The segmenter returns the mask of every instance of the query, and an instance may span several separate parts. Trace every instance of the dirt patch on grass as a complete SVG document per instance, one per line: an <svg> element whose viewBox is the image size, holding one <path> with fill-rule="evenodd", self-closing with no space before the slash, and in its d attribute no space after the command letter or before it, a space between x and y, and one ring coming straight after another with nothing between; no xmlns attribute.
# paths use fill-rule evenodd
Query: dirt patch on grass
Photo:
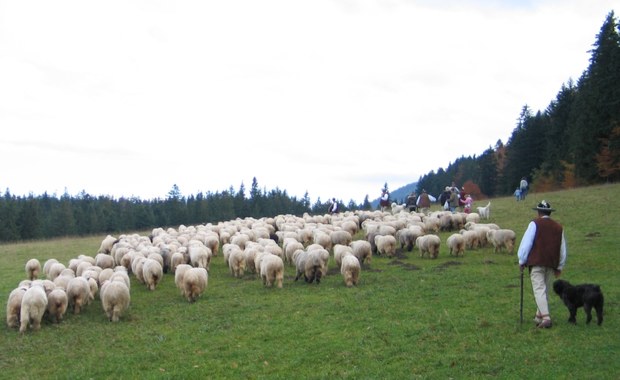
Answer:
<svg viewBox="0 0 620 380"><path fill-rule="evenodd" d="M421 268L413 264L403 262L399 260L394 260L390 262L389 261L388 265L398 265L402 267L406 270L420 270Z"/></svg>
<svg viewBox="0 0 620 380"><path fill-rule="evenodd" d="M448 261L436 267L437 270L444 270L448 268L453 266L457 266L462 265L462 263L457 261Z"/></svg>

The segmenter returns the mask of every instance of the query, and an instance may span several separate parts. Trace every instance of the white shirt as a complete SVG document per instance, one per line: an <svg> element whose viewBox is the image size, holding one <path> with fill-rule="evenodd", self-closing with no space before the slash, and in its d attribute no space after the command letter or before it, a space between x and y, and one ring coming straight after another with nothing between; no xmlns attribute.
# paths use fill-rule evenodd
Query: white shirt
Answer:
<svg viewBox="0 0 620 380"><path fill-rule="evenodd" d="M530 251L533 245L537 229L534 221L531 221L528 226L521 241L518 252L519 265L525 265L527 261ZM562 270L566 262L567 253L566 248L566 244L564 235L564 231L562 231L562 235L560 251L560 261L557 270ZM543 218L549 218L549 216L543 216Z"/></svg>

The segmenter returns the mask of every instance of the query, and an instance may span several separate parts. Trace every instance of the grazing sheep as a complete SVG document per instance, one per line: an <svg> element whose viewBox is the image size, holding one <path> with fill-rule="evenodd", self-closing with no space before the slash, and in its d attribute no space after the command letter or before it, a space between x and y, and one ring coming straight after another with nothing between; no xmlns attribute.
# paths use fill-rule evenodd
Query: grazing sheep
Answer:
<svg viewBox="0 0 620 380"><path fill-rule="evenodd" d="M22 298L20 313L20 333L24 333L29 326L34 330L40 330L41 321L46 310L48 301L44 287L38 284L34 284L29 288L27 289Z"/></svg>
<svg viewBox="0 0 620 380"><path fill-rule="evenodd" d="M381 255L385 254L388 257L393 257L396 253L396 248L397 244L395 236L390 235L376 235L375 238L375 243L377 247L377 253Z"/></svg>
<svg viewBox="0 0 620 380"><path fill-rule="evenodd" d="M59 276L62 271L66 268L64 264L57 262L53 263L51 263L48 273L46 274L46 278L52 281L58 276Z"/></svg>
<svg viewBox="0 0 620 380"><path fill-rule="evenodd" d="M68 283L66 291L67 292L68 302L69 307L73 309L74 314L79 314L82 308L89 304L90 290L90 286L88 280L83 277L79 276L71 279Z"/></svg>
<svg viewBox="0 0 620 380"><path fill-rule="evenodd" d="M283 284L284 270L284 263L281 257L273 254L267 254L262 257L262 261L260 265L260 275L263 281L263 285L269 287L273 286L275 281L278 288L282 288Z"/></svg>
<svg viewBox="0 0 620 380"><path fill-rule="evenodd" d="M57 259L52 258L47 260L46 261L43 267L43 271L47 279L48 277L49 279L49 271L52 265L56 263L59 263Z"/></svg>
<svg viewBox="0 0 620 380"><path fill-rule="evenodd" d="M40 261L35 258L31 258L33 259L28 260L25 266L26 276L30 281L38 279L39 275L41 271L41 266Z"/></svg>
<svg viewBox="0 0 620 380"><path fill-rule="evenodd" d="M308 251L299 250L294 253L294 258L296 269L296 276L295 281L297 281L303 273L304 279L307 283L313 283L315 280L318 285L322 276L322 264L320 255L318 250Z"/></svg>
<svg viewBox="0 0 620 380"><path fill-rule="evenodd" d="M417 237L412 229L404 228L406 229L401 229L397 231L395 237L400 244L401 249L405 249L409 252L411 252L415 243Z"/></svg>
<svg viewBox="0 0 620 380"><path fill-rule="evenodd" d="M285 258L285 262L289 264L293 264L293 262L292 257L294 252L298 250L303 250L304 248L303 244L295 239L290 238L288 238L292 240L288 241L286 239L284 245Z"/></svg>
<svg viewBox="0 0 620 380"><path fill-rule="evenodd" d="M188 264L185 260L185 256L180 252L175 252L171 254L170 263L170 269L171 273L175 273L177 267L181 264Z"/></svg>
<svg viewBox="0 0 620 380"><path fill-rule="evenodd" d="M188 251L190 259L190 266L204 268L208 271L209 269L212 253L209 248L208 248L201 243L199 244L193 244L188 247Z"/></svg>
<svg viewBox="0 0 620 380"><path fill-rule="evenodd" d="M11 291L9 295L7 303L6 312L7 326L10 328L14 328L19 326L20 313L22 302L23 296L28 289L29 285L27 286L20 286Z"/></svg>
<svg viewBox="0 0 620 380"><path fill-rule="evenodd" d="M460 233L463 237L465 242L465 248L470 249L475 249L479 247L480 245L480 238L478 232L474 230L461 230Z"/></svg>
<svg viewBox="0 0 620 380"><path fill-rule="evenodd" d="M428 253L430 258L436 258L438 257L441 241L438 235L431 234L427 234L429 235L424 235L417 238L416 242L416 246L418 246L420 253L420 257L424 257L424 253Z"/></svg>
<svg viewBox="0 0 620 380"><path fill-rule="evenodd" d="M103 269L108 268L113 268L117 265L114 259L111 255L103 253L98 253L95 257L95 265Z"/></svg>
<svg viewBox="0 0 620 380"><path fill-rule="evenodd" d="M228 263L229 269L231 273L234 277L239 278L243 277L246 267L246 258L244 252L240 249L232 249L228 257Z"/></svg>
<svg viewBox="0 0 620 380"><path fill-rule="evenodd" d="M353 254L353 250L351 246L349 245L336 244L333 248L334 254L334 260L336 264L336 265L339 269L341 268L342 258L347 254Z"/></svg>
<svg viewBox="0 0 620 380"><path fill-rule="evenodd" d="M144 280L144 282L149 290L153 291L161 281L163 277L163 267L158 261L153 259L147 258L144 262L142 269L142 273Z"/></svg>
<svg viewBox="0 0 620 380"><path fill-rule="evenodd" d="M105 281L102 285L100 293L100 296L102 307L108 319L112 322L118 322L123 314L128 310L130 303L130 291L124 281Z"/></svg>
<svg viewBox="0 0 620 380"><path fill-rule="evenodd" d="M352 250L353 255L356 256L361 265L365 263L369 265L371 261L372 257L372 249L371 245L368 241L364 240L356 240L351 242L350 246Z"/></svg>
<svg viewBox="0 0 620 380"><path fill-rule="evenodd" d="M110 254L112 250L113 245L119 240L110 235L107 235L102 241L99 250L96 252L99 253Z"/></svg>
<svg viewBox="0 0 620 380"><path fill-rule="evenodd" d="M192 268L192 266L188 264L181 264L177 266L175 273L175 284L180 291L181 289L183 296L184 294L184 288L182 283L185 272Z"/></svg>
<svg viewBox="0 0 620 380"><path fill-rule="evenodd" d="M181 281L182 293L187 300L191 303L195 302L204 292L206 290L208 283L208 271L204 268L197 268L191 267L184 271Z"/></svg>
<svg viewBox="0 0 620 380"><path fill-rule="evenodd" d="M457 233L450 235L447 239L446 243L449 249L450 256L454 255L458 257L459 255L463 256L465 251L465 238L460 234Z"/></svg>
<svg viewBox="0 0 620 380"><path fill-rule="evenodd" d="M356 257L351 254L345 254L342 258L342 264L340 268L346 286L348 287L357 286L361 269L360 262Z"/></svg>
<svg viewBox="0 0 620 380"><path fill-rule="evenodd" d="M487 238L489 242L493 245L495 253L499 252L503 247L509 253L513 253L514 248L516 239L516 235L514 231L509 229L501 229L497 230L491 230L487 231Z"/></svg>
<svg viewBox="0 0 620 380"><path fill-rule="evenodd" d="M331 232L330 236L332 245L332 247L336 245L337 244L345 245L345 246L351 243L353 239L352 240L352 235L348 231L342 230L337 230L339 231L335 231Z"/></svg>
<svg viewBox="0 0 620 380"><path fill-rule="evenodd" d="M61 322L67 310L68 304L68 298L66 292L63 288L56 288L50 292L47 296L48 300L47 307L48 316L49 315L51 320L57 323Z"/></svg>

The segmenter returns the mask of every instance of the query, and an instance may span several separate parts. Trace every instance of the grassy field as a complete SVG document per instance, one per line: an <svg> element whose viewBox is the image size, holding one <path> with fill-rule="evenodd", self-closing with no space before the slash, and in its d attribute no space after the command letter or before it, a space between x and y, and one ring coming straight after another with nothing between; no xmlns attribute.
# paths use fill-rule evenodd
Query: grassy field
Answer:
<svg viewBox="0 0 620 380"><path fill-rule="evenodd" d="M524 324L519 323L519 271L515 254L496 253L490 248L468 251L463 258L450 257L444 244L438 259L420 258L416 252L399 251L398 258L373 257L372 265L363 268L360 285L347 289L330 260L331 271L318 286L294 281L294 268L287 267L283 289L266 289L257 277L232 278L219 254L212 262L207 292L195 304L189 304L175 288L173 275L167 275L154 292L132 279L130 311L117 323L107 322L98 299L78 315L68 314L60 325L45 321L40 331L22 334L5 326L0 333L0 378L15 379L61 378L65 379L204 378L290 379L295 378L406 379L418 378L457 379L505 378L510 379L620 379L620 311L617 304L620 294L619 217L620 185L606 185L558 192L529 195L525 202L516 202L513 197L492 199L491 221L517 232L517 245L529 221L536 216L531 208L544 198L557 210L552 216L565 226L569 256L562 278L574 283L591 282L600 284L605 295L605 320L602 326L586 325L582 308L577 314L577 325L567 324L568 312L555 294L550 299L553 329L537 330L531 321L536 307L527 276L525 283ZM53 257L64 263L81 254L95 255L103 236L0 245L0 303L6 305L8 295L25 276L24 265L29 258L36 257L42 262ZM487 201L477 201L474 206L484 205ZM443 243L449 233L441 233Z"/></svg>

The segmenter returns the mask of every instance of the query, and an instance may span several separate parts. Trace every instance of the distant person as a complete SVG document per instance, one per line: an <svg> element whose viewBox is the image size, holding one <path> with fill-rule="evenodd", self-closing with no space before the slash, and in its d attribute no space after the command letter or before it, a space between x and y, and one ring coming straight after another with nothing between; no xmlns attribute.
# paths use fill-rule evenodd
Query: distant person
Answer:
<svg viewBox="0 0 620 380"><path fill-rule="evenodd" d="M444 190L439 196L439 203L444 210L448 210L449 208L449 203L447 203L449 200L451 193L451 188L450 186L446 186Z"/></svg>
<svg viewBox="0 0 620 380"><path fill-rule="evenodd" d="M563 226L549 217L554 210L547 201L543 200L533 210L537 211L538 217L530 222L522 238L518 251L518 260L521 272L528 268L537 309L534 320L538 328L551 328L552 324L548 304L548 295L553 292L552 287L553 278L560 276L566 262L567 252Z"/></svg>
<svg viewBox="0 0 620 380"><path fill-rule="evenodd" d="M459 193L459 201L458 199L459 210L464 211L464 208L467 194L464 187L462 187L460 192Z"/></svg>
<svg viewBox="0 0 620 380"><path fill-rule="evenodd" d="M329 211L330 214L334 214L338 213L338 204L334 197L332 200L330 204Z"/></svg>
<svg viewBox="0 0 620 380"><path fill-rule="evenodd" d="M522 178L519 185L520 193L520 200L525 200L525 198L527 194L529 189L529 185L525 177L522 177Z"/></svg>
<svg viewBox="0 0 620 380"><path fill-rule="evenodd" d="M459 198L456 187L452 187L451 190L450 196L448 200L449 205L449 209L452 213L456 212L456 210L459 205Z"/></svg>
<svg viewBox="0 0 620 380"><path fill-rule="evenodd" d="M426 215L428 215L432 203L436 201L436 198L429 194L427 192L424 188L416 201L416 205L417 205L419 210Z"/></svg>
<svg viewBox="0 0 620 380"><path fill-rule="evenodd" d="M390 204L389 196L389 192L386 188L382 189L382 194L380 198L380 203L382 213L387 208L389 208Z"/></svg>
<svg viewBox="0 0 620 380"><path fill-rule="evenodd" d="M415 191L412 191L407 198L406 203L406 207L410 210L408 211L413 212L417 211L417 203L416 205L417 199L417 195Z"/></svg>
<svg viewBox="0 0 620 380"><path fill-rule="evenodd" d="M521 191L519 187L518 186L515 190L514 195L516 199L516 201L520 201L521 197Z"/></svg>
<svg viewBox="0 0 620 380"><path fill-rule="evenodd" d="M468 214L471 213L473 202L473 198L469 195L471 194L467 194L465 197L464 204L464 212Z"/></svg>

